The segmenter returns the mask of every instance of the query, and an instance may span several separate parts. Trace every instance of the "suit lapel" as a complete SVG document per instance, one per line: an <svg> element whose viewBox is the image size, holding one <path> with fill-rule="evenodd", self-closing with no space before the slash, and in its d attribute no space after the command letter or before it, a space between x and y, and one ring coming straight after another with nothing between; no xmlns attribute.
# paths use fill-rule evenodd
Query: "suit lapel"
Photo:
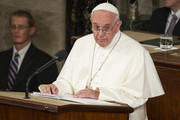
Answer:
<svg viewBox="0 0 180 120"><path fill-rule="evenodd" d="M168 8L166 10L165 8L164 17L165 22L164 20L163 22L164 26L163 24L164 28L163 29L165 30L166 25L168 18L168 17L171 12L172 11ZM174 36L175 35L179 35L180 33L180 28L179 30L180 26L180 21L179 19L173 31ZM164 32L165 34L165 31Z"/></svg>
<svg viewBox="0 0 180 120"><path fill-rule="evenodd" d="M33 44L31 44L31 45L26 54L27 55L25 55L20 68L17 76L16 79L15 85L14 85L15 87L20 85L21 84L26 83L27 79L29 76L30 75L31 75L34 70L30 69L33 63L32 59L35 52L35 48Z"/></svg>
<svg viewBox="0 0 180 120"><path fill-rule="evenodd" d="M2 73L6 73L3 75L5 77L0 79L3 79L3 82L0 83L4 85L0 85L3 86L6 88L7 88L8 78L9 68L12 57L13 51L12 47L11 49L8 50L5 56L2 56L6 59L3 59L2 63L4 64L0 67L3 67L3 71L7 71Z"/></svg>
<svg viewBox="0 0 180 120"><path fill-rule="evenodd" d="M164 34L165 32L166 26L168 19L168 17L170 13L171 12L169 8L168 8L164 10L164 15L163 15L161 20L162 24L162 28L161 29Z"/></svg>
<svg viewBox="0 0 180 120"><path fill-rule="evenodd" d="M178 36L179 34L180 36L180 20L179 18L178 22L177 22L175 27L173 31L173 34Z"/></svg>

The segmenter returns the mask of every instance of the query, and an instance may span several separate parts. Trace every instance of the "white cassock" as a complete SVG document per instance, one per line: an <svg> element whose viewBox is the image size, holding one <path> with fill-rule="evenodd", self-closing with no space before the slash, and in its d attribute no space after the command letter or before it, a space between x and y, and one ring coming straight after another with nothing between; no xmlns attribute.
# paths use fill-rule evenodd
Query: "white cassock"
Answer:
<svg viewBox="0 0 180 120"><path fill-rule="evenodd" d="M149 98L161 95L165 94L164 93L162 86L157 73L153 62L148 52L136 41L119 31L116 34L111 43L107 46L105 48L101 47L96 43L92 34L87 35L77 40L74 45L57 79L53 84L59 89L59 96L67 93L74 94L83 89L87 86L93 89L97 89L98 88L100 92L99 99L102 100L117 101L115 102L125 103L134 108L134 112L129 115L129 120L147 120L146 109L146 102ZM93 78L92 81L89 79Z"/></svg>

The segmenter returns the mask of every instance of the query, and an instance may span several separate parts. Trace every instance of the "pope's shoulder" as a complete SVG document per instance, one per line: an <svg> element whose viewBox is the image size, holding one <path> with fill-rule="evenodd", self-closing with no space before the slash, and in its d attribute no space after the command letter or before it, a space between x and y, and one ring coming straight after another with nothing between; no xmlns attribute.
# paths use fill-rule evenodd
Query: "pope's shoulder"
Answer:
<svg viewBox="0 0 180 120"><path fill-rule="evenodd" d="M74 44L73 47L77 46L80 47L81 46L82 47L86 47L94 43L95 41L93 35L94 34L90 34L83 36L77 39Z"/></svg>
<svg viewBox="0 0 180 120"><path fill-rule="evenodd" d="M133 49L144 49L144 48L138 41L133 38L129 36L124 33L121 33L122 39L121 38L120 43L124 44L126 47L129 47Z"/></svg>
<svg viewBox="0 0 180 120"><path fill-rule="evenodd" d="M83 36L76 40L76 42L80 43L79 42L85 43L83 42L87 42L86 43L94 40L93 34L91 33L92 34L88 34Z"/></svg>

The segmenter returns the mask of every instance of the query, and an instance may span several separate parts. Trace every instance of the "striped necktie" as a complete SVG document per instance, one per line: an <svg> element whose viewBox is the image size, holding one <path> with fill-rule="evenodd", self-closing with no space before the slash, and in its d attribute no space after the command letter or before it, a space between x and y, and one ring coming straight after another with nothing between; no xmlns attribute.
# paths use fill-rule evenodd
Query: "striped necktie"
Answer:
<svg viewBox="0 0 180 120"><path fill-rule="evenodd" d="M167 34L172 35L172 33L176 24L176 20L178 19L176 15L174 14L173 13L172 18L170 24L167 31Z"/></svg>
<svg viewBox="0 0 180 120"><path fill-rule="evenodd" d="M9 81L8 79L8 87L10 91L11 89L12 91L13 87L16 77L18 70L18 62L19 54L17 53L15 53L15 55L10 64L9 72L8 77Z"/></svg>

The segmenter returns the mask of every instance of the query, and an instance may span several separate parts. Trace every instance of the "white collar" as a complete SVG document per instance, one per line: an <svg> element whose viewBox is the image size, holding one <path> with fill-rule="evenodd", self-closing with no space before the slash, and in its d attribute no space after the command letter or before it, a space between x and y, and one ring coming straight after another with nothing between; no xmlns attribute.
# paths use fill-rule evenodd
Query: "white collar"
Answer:
<svg viewBox="0 0 180 120"><path fill-rule="evenodd" d="M180 9L175 13L171 10L171 13L169 14L173 15L174 13L178 18L179 20L180 16Z"/></svg>
<svg viewBox="0 0 180 120"><path fill-rule="evenodd" d="M117 42L119 39L120 34L121 36L121 32L119 30L115 35L110 44L104 47L102 47L98 44L96 44L98 48L108 49L113 47Z"/></svg>
<svg viewBox="0 0 180 120"><path fill-rule="evenodd" d="M29 48L31 44L31 42L29 42L24 48L19 51L18 50L18 54L19 54L21 58L25 58L24 57ZM14 56L17 51L14 45L13 48L13 58Z"/></svg>

